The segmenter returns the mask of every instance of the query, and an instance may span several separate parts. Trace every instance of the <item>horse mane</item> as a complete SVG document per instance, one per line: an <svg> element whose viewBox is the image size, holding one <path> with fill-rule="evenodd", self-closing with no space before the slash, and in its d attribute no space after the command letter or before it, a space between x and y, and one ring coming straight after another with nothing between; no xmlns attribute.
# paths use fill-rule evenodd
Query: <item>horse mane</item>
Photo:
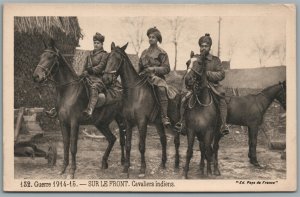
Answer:
<svg viewBox="0 0 300 197"><path fill-rule="evenodd" d="M75 71L74 68L70 65L62 54L58 52L59 56L60 57L67 67L71 72L74 78L78 78L78 76Z"/></svg>
<svg viewBox="0 0 300 197"><path fill-rule="evenodd" d="M122 50L118 45L115 49L120 53L121 53L121 54L133 69L135 73L135 74L139 76L138 72L136 71L133 65L128 56L125 52L126 51Z"/></svg>

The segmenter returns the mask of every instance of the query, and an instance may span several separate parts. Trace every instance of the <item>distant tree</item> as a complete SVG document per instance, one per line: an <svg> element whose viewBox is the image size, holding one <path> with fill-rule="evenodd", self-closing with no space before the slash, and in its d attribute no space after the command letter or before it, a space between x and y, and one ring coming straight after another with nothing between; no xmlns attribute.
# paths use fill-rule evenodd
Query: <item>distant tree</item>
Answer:
<svg viewBox="0 0 300 197"><path fill-rule="evenodd" d="M266 61L273 55L272 51L273 53L272 47L268 44L267 39L267 37L262 35L260 35L254 38L253 37L254 49L254 53L255 51L258 55L258 58L260 66L261 67L265 67L265 65Z"/></svg>
<svg viewBox="0 0 300 197"><path fill-rule="evenodd" d="M174 17L176 18L168 19L167 20L168 24L169 23L171 30L171 41L174 45L175 53L174 70L178 69L177 68L177 64L178 46L178 42L180 38L182 30L184 26L185 19L184 19L181 17Z"/></svg>
<svg viewBox="0 0 300 197"><path fill-rule="evenodd" d="M285 65L286 57L286 46L285 41L282 40L282 41L277 42L277 43L274 48L272 52L273 55L277 56L278 59L281 66L284 65Z"/></svg>
<svg viewBox="0 0 300 197"><path fill-rule="evenodd" d="M141 48L141 46L144 41L145 36L144 27L144 17L127 17L121 21L125 22L123 23L126 24L127 24L127 30L128 36L130 39L130 43L133 47L134 50L137 55L139 55Z"/></svg>
<svg viewBox="0 0 300 197"><path fill-rule="evenodd" d="M228 45L226 47L228 51L227 50L228 61L231 62L233 54L234 54L237 43L237 40L231 35L228 40L229 40Z"/></svg>

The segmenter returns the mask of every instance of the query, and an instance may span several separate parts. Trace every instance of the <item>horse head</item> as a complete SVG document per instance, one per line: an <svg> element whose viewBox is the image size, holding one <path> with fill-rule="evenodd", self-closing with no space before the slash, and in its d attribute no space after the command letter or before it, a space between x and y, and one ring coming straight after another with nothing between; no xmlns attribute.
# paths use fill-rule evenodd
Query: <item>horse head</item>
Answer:
<svg viewBox="0 0 300 197"><path fill-rule="evenodd" d="M103 79L104 83L107 85L114 83L114 82L117 78L119 74L119 70L121 66L123 63L125 51L128 45L128 43L126 44L122 47L115 46L115 44L116 43L112 42L111 47L111 52L109 55L107 62L106 68L104 72Z"/></svg>
<svg viewBox="0 0 300 197"><path fill-rule="evenodd" d="M284 82L279 82L279 84L280 88L281 88L279 92L276 96L275 99L279 101L282 107L286 110L286 81L282 81Z"/></svg>
<svg viewBox="0 0 300 197"><path fill-rule="evenodd" d="M189 59L186 64L187 66L187 71L185 77L185 83L188 89L192 88L194 86L195 82L198 82L202 80L203 78L203 74L205 70L204 57L203 55L195 55L193 51L192 51Z"/></svg>
<svg viewBox="0 0 300 197"><path fill-rule="evenodd" d="M55 47L55 43L54 40L50 39L52 40L47 44L43 41L45 48L45 49L41 56L40 55L40 60L33 74L33 79L36 83L37 82L41 83L45 81L50 77L54 75L55 67L58 65L59 53L58 49Z"/></svg>

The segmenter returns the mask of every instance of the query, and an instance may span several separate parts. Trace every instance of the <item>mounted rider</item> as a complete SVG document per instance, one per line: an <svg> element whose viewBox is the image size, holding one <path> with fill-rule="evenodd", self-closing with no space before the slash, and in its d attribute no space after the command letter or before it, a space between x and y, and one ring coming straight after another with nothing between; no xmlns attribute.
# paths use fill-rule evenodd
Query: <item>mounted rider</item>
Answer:
<svg viewBox="0 0 300 197"><path fill-rule="evenodd" d="M171 124L168 115L167 117L168 101L168 96L167 91L169 91L168 87L166 83L164 75L168 74L170 71L170 66L169 62L168 55L163 49L159 47L157 42L162 43L162 38L161 33L156 27L148 28L147 34L149 41L150 46L142 52L139 62L139 71L140 75L145 75L149 76L149 82L156 86L159 94L157 94L161 109L161 116L162 122L164 126L168 126Z"/></svg>
<svg viewBox="0 0 300 197"><path fill-rule="evenodd" d="M83 71L80 77L85 77L87 86L89 93L89 102L87 108L83 111L83 115L86 119L91 118L93 112L96 106L101 107L107 103L107 89L111 92L114 87L110 88L110 89L106 87L102 80L103 71L105 70L108 56L108 53L103 49L103 45L105 38L105 36L97 32L93 37L94 50L90 51L85 60L83 67ZM55 117L56 113L55 107L46 113L51 117ZM114 84L116 89L120 89L121 87L120 83L116 82L118 83Z"/></svg>
<svg viewBox="0 0 300 197"><path fill-rule="evenodd" d="M221 126L220 131L221 135L225 135L229 133L229 128L227 124L226 125L227 113L227 104L225 100L225 90L221 84L219 82L223 80L225 77L225 72L220 60L219 57L213 55L209 53L212 45L212 40L210 36L210 34L206 34L200 38L198 42L200 49L200 53L205 56L205 62L207 71L206 72L209 87L213 90L212 92L216 93L219 102L219 106L221 122ZM183 117L185 112L181 112L181 117L180 122L176 124L176 127L177 131L182 132L184 133L185 127L185 122ZM189 97L193 93L189 92L183 97L182 102L183 107L181 109L186 107L186 103Z"/></svg>

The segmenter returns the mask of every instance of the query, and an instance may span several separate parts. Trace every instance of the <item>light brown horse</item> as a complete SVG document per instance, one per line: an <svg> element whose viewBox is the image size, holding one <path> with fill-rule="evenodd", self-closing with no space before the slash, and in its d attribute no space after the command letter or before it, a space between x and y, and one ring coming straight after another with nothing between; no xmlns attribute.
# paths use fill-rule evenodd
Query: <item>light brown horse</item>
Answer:
<svg viewBox="0 0 300 197"><path fill-rule="evenodd" d="M80 124L87 124L87 123L82 116L82 112L86 107L88 103L88 95L82 79L78 77L73 68L66 61L55 46L54 40L47 46L45 43L45 49L35 70L33 76L34 81L41 83L45 82L46 80L50 80L54 82L56 86L57 97L56 104L56 108L58 112L58 118L60 122L64 148L64 161L60 174L64 174L69 162L69 149L71 150L72 162L69 177L74 178L76 167L76 158L79 127ZM115 119L118 124L120 133L121 155L121 162L124 163L125 158L124 154L125 138L125 128L122 115L120 112L122 107L121 101L114 104L108 105L95 109L90 122L88 124L94 124L108 140L108 145L102 160L102 168L107 169L108 165L107 161L110 153L115 142L116 138L109 128L109 124Z"/></svg>

